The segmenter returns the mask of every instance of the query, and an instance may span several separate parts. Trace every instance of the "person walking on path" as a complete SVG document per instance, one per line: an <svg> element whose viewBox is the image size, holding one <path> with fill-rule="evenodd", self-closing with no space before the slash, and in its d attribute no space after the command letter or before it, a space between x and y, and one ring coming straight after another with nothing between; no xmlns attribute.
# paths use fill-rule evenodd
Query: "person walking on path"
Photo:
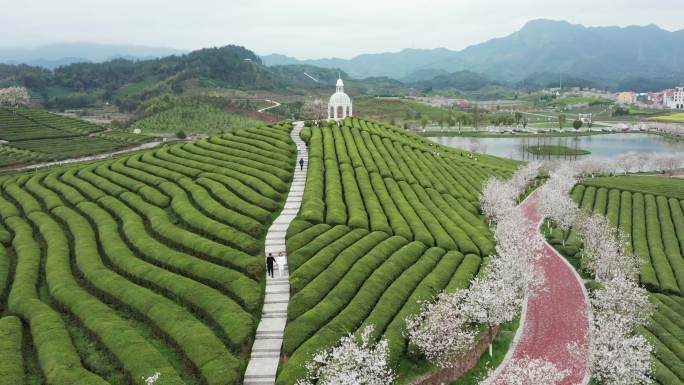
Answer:
<svg viewBox="0 0 684 385"><path fill-rule="evenodd" d="M284 269L287 263L286 264L286 259L284 253L281 251L275 259L279 269L279 276L282 277L283 275Z"/></svg>
<svg viewBox="0 0 684 385"><path fill-rule="evenodd" d="M304 159L302 158L300 158L299 163L300 167L300 171L303 171Z"/></svg>
<svg viewBox="0 0 684 385"><path fill-rule="evenodd" d="M274 265L275 259L272 255L272 253L269 253L266 259L267 269L267 273L272 279L274 276Z"/></svg>

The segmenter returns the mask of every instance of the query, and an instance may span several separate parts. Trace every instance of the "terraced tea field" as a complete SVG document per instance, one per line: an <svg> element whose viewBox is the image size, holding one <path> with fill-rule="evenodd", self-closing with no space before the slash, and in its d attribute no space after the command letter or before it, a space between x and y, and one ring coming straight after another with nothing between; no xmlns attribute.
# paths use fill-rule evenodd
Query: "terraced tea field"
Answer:
<svg viewBox="0 0 684 385"><path fill-rule="evenodd" d="M626 251L638 255L641 260L639 280L652 293L652 300L657 306L655 315L643 332L655 345L655 380L661 384L684 384L684 352L682 348L684 341L684 300L682 296L684 292L684 201L681 194L684 189L684 180L656 177L627 176L588 179L575 186L571 196L583 209L604 215L627 235ZM580 250L581 246L573 229L564 233L554 228L550 241L567 256L574 257ZM565 238L565 246L561 245Z"/></svg>
<svg viewBox="0 0 684 385"><path fill-rule="evenodd" d="M290 124L237 131L231 134L105 161L55 170L50 172L17 174L1 178L0 209L0 315L0 384L142 384L144 378L160 372L160 384L240 384L264 299L263 239L266 229L282 206L293 174L295 149L289 135Z"/></svg>
<svg viewBox="0 0 684 385"><path fill-rule="evenodd" d="M42 111L33 109L21 109L13 110L0 108L0 139L9 143L0 146L0 166L44 160L57 160L87 155L99 152L108 151L149 140L146 136L137 135L121 130L105 131L105 128L88 122Z"/></svg>
<svg viewBox="0 0 684 385"><path fill-rule="evenodd" d="M303 365L316 350L333 345L348 332L373 324L376 338L388 337L392 361L395 365L407 356L404 317L418 310L418 301L431 298L436 293L466 286L493 249L493 238L478 211L478 196L483 182L491 175L508 178L518 164L513 161L484 157L476 161L404 131L372 122L352 118L344 121L343 127L310 128L302 130L302 136L309 144L309 167L301 211L288 230L287 245L291 291L278 384L292 384L305 373Z"/></svg>

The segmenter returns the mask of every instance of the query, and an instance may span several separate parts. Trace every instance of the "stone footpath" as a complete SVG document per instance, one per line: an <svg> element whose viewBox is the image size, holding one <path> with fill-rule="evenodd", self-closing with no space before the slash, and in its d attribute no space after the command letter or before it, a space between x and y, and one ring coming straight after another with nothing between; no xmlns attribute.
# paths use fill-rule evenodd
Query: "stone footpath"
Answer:
<svg viewBox="0 0 684 385"><path fill-rule="evenodd" d="M274 278L267 277L264 305L262 311L262 317L257 329L256 336L251 353L251 357L245 373L244 385L275 385L276 372L278 367L283 339L283 335L287 317L287 308L289 301L289 273L286 265L280 277L278 266L274 266ZM300 139L299 134L304 124L298 121L290 135L297 146L298 156L293 181L283 210L268 230L265 241L265 250L266 256L270 251L276 258L279 252L285 252L285 234L290 223L296 216L300 207L305 186L308 163L307 145ZM304 169L300 170L299 159L305 159Z"/></svg>

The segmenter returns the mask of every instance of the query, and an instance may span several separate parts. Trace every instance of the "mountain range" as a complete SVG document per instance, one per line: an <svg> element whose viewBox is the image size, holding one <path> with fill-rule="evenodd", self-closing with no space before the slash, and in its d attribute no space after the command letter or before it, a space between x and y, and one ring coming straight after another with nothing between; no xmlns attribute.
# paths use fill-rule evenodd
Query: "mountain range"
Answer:
<svg viewBox="0 0 684 385"><path fill-rule="evenodd" d="M122 45L87 43L60 43L28 48L0 48L0 63L11 64L24 64L52 69L69 64L85 62L98 63L114 59L122 58L130 60L144 60L185 53L185 51L172 48L131 45Z"/></svg>
<svg viewBox="0 0 684 385"><path fill-rule="evenodd" d="M587 27L566 22L539 19L528 22L522 29L507 36L490 40L458 51L444 48L428 49L407 49L394 53L363 54L350 59L331 58L327 59L301 60L278 54L261 56L266 65L306 64L328 68L338 68L357 78L384 76L408 82L424 81L449 73L461 71L472 71L491 78L496 81L519 82L539 74L554 74L570 78L579 78L615 89L621 82L628 82L638 78L666 82L678 82L684 79L684 29L671 32L654 25L621 27Z"/></svg>

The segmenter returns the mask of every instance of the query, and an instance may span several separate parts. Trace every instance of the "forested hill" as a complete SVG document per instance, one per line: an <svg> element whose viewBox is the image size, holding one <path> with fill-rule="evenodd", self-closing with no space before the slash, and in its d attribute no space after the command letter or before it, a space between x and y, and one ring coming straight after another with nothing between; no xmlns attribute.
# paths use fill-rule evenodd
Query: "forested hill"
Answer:
<svg viewBox="0 0 684 385"><path fill-rule="evenodd" d="M53 70L25 65L12 65L0 64L0 87L18 85L27 87L33 97L48 107L59 108L78 108L100 102L112 102L125 109L132 110L142 101L164 93L180 94L188 90L214 88L287 92L288 87L314 87L333 86L339 71L327 69L307 70L322 80L317 82L307 78L302 81L301 76L306 69L269 68L262 64L261 59L251 51L241 46L228 45L224 47L202 49L182 55L173 55L162 58L138 61L116 59L100 63L77 63L59 67Z"/></svg>

